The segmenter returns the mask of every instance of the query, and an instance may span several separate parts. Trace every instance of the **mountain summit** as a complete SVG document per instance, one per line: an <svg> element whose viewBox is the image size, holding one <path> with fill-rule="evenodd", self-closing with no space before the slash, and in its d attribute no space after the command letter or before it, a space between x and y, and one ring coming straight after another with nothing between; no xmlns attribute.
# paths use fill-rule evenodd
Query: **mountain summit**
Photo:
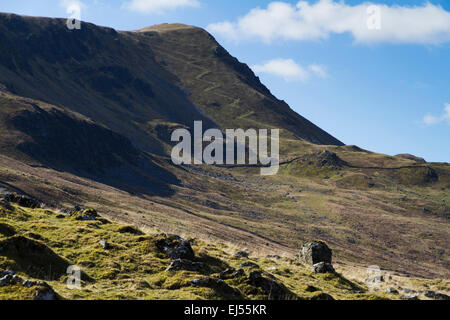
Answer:
<svg viewBox="0 0 450 320"><path fill-rule="evenodd" d="M286 103L275 98L253 73L250 68L233 57L204 30L180 24L164 24L132 32L125 32L83 23L81 30L69 30L66 26L66 20L28 17L11 14L0 14L0 46L4 49L0 58L0 82L11 93L45 102L82 115L107 128L130 139L134 145L146 151L163 154L163 146L167 137L163 132L170 123L190 127L194 120L203 120L206 125L227 128L284 128L284 135L318 144L338 145L342 143L290 109Z"/></svg>

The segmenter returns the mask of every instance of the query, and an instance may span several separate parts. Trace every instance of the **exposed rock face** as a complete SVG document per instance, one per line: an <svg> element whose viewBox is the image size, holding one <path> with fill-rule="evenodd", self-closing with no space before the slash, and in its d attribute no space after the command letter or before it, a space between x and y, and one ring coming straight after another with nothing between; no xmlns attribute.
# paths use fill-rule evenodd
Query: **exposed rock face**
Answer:
<svg viewBox="0 0 450 320"><path fill-rule="evenodd" d="M40 281L35 283L35 285L37 288L35 292L34 299L35 300L57 300L57 295L51 286L44 282Z"/></svg>
<svg viewBox="0 0 450 320"><path fill-rule="evenodd" d="M335 271L333 267L330 263L320 262L321 263L314 264L311 270L315 273L335 273Z"/></svg>
<svg viewBox="0 0 450 320"><path fill-rule="evenodd" d="M239 267L244 268L251 268L256 269L261 268L256 263L250 262L246 262L239 265L241 266Z"/></svg>
<svg viewBox="0 0 450 320"><path fill-rule="evenodd" d="M219 279L225 280L230 279L239 278L237 277L242 277L246 276L246 275L243 269L235 270L237 269L232 268L228 268L220 273L219 275Z"/></svg>
<svg viewBox="0 0 450 320"><path fill-rule="evenodd" d="M4 196L3 199L8 202L17 204L20 206L28 208L32 208L32 209L41 207L41 202L37 200L27 196L23 195L19 195L12 193L11 193Z"/></svg>
<svg viewBox="0 0 450 320"><path fill-rule="evenodd" d="M204 268L204 264L199 262L194 262L190 260L182 259L177 259L173 261L172 262L167 269L167 271L181 271L181 270L197 272Z"/></svg>
<svg viewBox="0 0 450 320"><path fill-rule="evenodd" d="M248 258L249 256L250 255L246 252L240 251L238 253L237 251L234 255L234 257L239 258Z"/></svg>
<svg viewBox="0 0 450 320"><path fill-rule="evenodd" d="M17 285L22 286L26 288L31 288L36 287L33 295L33 300L57 300L58 296L50 285L45 282L41 281L36 281L24 280L20 277L16 275L14 271L10 270L0 272L0 287L3 287L11 285Z"/></svg>
<svg viewBox="0 0 450 320"><path fill-rule="evenodd" d="M99 216L96 210L94 209L87 209L81 210L80 208L80 210L72 212L71 215L75 220L86 221L95 221Z"/></svg>
<svg viewBox="0 0 450 320"><path fill-rule="evenodd" d="M161 252L165 252L169 258L175 260L179 259L192 260L195 258L194 252L189 242L181 237L173 235L174 236L169 236L162 239L157 242L156 245Z"/></svg>
<svg viewBox="0 0 450 320"><path fill-rule="evenodd" d="M431 299L440 300L450 300L450 296L440 293L439 293L432 291L427 291L426 293L425 291L425 296Z"/></svg>
<svg viewBox="0 0 450 320"><path fill-rule="evenodd" d="M315 242L308 243L303 246L299 254L299 258L303 261L311 265L314 265L322 262L332 264L332 251L324 242L320 241L313 241Z"/></svg>
<svg viewBox="0 0 450 320"><path fill-rule="evenodd" d="M100 240L99 243L102 248L106 250L110 249L110 246L108 242L104 240Z"/></svg>

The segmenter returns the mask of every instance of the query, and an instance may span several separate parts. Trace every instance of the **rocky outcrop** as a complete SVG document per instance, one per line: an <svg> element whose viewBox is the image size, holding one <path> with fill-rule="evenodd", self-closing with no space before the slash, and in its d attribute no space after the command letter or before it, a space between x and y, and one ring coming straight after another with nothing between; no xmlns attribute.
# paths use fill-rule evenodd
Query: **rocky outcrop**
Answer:
<svg viewBox="0 0 450 320"><path fill-rule="evenodd" d="M73 219L81 221L94 221L98 219L100 217L95 209L78 209L80 210L75 210L70 213L70 215Z"/></svg>
<svg viewBox="0 0 450 320"><path fill-rule="evenodd" d="M311 269L312 272L317 273L335 273L335 271L332 265L333 264L323 262L319 262L321 263L316 264L315 263Z"/></svg>
<svg viewBox="0 0 450 320"><path fill-rule="evenodd" d="M9 271L4 271L0 272L0 287L11 286L21 286L25 288L33 288L34 292L32 294L32 300L57 300L58 296L51 286L45 282L39 281L23 280L22 278L15 274L15 272L11 270L7 270Z"/></svg>
<svg viewBox="0 0 450 320"><path fill-rule="evenodd" d="M36 208L40 208L42 204L39 200L32 198L28 196L15 194L16 193L10 193L3 196L3 200L10 203L14 203L22 207L35 209Z"/></svg>
<svg viewBox="0 0 450 320"><path fill-rule="evenodd" d="M222 271L219 275L219 279L225 280L237 278L246 276L245 271L242 269L237 270L233 268L227 268L226 270Z"/></svg>
<svg viewBox="0 0 450 320"><path fill-rule="evenodd" d="M299 259L303 262L307 264L312 265L311 271L315 273L336 273L332 265L332 251L324 242L320 241L315 241L308 243L304 244L298 255Z"/></svg>
<svg viewBox="0 0 450 320"><path fill-rule="evenodd" d="M239 258L248 258L249 256L249 254L248 253L243 251L238 251L240 252L236 252L234 255L234 257Z"/></svg>
<svg viewBox="0 0 450 320"><path fill-rule="evenodd" d="M426 291L424 295L428 298L436 300L446 300L446 301L450 300L450 296L440 293L439 293L432 291Z"/></svg>
<svg viewBox="0 0 450 320"><path fill-rule="evenodd" d="M313 241L315 242L305 243L299 253L299 258L304 262L311 265L314 265L322 262L330 264L332 263L332 250L324 242L320 241Z"/></svg>
<svg viewBox="0 0 450 320"><path fill-rule="evenodd" d="M183 271L181 270L187 271L198 272L202 270L204 266L204 264L199 262L194 262L190 260L182 259L177 259L173 261L172 262L167 269L167 271Z"/></svg>
<svg viewBox="0 0 450 320"><path fill-rule="evenodd" d="M156 242L156 246L160 251L165 253L170 259L175 260L179 259L190 260L194 260L195 256L194 252L190 244L190 242L180 237L175 235L166 236Z"/></svg>

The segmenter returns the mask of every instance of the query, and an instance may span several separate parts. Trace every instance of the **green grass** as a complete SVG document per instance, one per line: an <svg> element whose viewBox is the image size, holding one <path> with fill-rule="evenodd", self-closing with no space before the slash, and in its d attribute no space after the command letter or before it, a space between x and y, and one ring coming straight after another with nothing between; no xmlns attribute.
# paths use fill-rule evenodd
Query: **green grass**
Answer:
<svg viewBox="0 0 450 320"><path fill-rule="evenodd" d="M158 244L169 239L163 235L146 235L134 227L118 224L102 219L95 221L83 221L68 217L63 218L52 211L41 209L30 209L14 206L8 209L1 205L0 210L0 244L13 243L17 245L0 253L0 269L12 269L24 279L46 280L63 299L228 299L237 297L243 299L271 299L270 295L261 288L250 284L246 277L253 269L245 268L246 276L226 280L225 285L218 280L218 274L228 268L240 268L240 264L248 260L233 258L231 249L224 245L194 240L192 245L196 255L196 261L204 263L205 267L199 272L177 271L166 272L170 259L159 249ZM294 298L313 299L320 291L342 299L364 299L369 295L356 295L351 291L361 286L338 275L315 275L302 265L290 259L273 260L261 257L252 257L251 261L259 265L261 272L273 272L265 277L272 278ZM67 266L72 264L81 266L83 290L69 290L65 284L67 277L65 270ZM0 299L32 299L32 290L15 285L0 287ZM208 284L200 286L193 285L192 280L206 277L213 279ZM110 247L107 251L98 244L100 240L107 241ZM307 286L315 286L318 292L308 292Z"/></svg>

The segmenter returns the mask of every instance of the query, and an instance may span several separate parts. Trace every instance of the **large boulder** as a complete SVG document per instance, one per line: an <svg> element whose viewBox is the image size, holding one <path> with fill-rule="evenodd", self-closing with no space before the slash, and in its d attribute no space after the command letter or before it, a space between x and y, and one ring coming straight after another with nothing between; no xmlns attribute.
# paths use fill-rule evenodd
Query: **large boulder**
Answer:
<svg viewBox="0 0 450 320"><path fill-rule="evenodd" d="M308 264L313 265L323 262L325 263L332 264L332 251L324 242L320 241L314 241L303 245L302 249L300 250L299 257L302 261Z"/></svg>
<svg viewBox="0 0 450 320"><path fill-rule="evenodd" d="M332 265L333 264L323 262L319 262L321 263L314 264L311 270L315 273L335 273L335 271Z"/></svg>

